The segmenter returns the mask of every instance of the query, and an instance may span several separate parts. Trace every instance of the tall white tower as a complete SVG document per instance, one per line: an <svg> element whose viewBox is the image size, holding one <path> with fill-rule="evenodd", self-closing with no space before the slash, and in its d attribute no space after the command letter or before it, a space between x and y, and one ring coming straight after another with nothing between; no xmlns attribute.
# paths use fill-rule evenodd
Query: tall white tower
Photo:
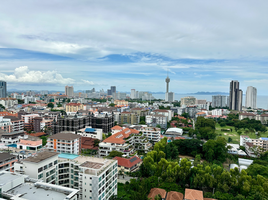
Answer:
<svg viewBox="0 0 268 200"><path fill-rule="evenodd" d="M169 91L169 87L170 77L169 79L168 74L166 80L165 78L166 86L166 93L170 92Z"/></svg>
<svg viewBox="0 0 268 200"><path fill-rule="evenodd" d="M248 86L247 88L246 95L245 105L248 109L249 107L253 108L257 108L256 104L257 96L257 90L256 88L252 86Z"/></svg>
<svg viewBox="0 0 268 200"><path fill-rule="evenodd" d="M166 86L165 101L172 102L174 101L174 93L173 92L169 92L169 87L170 77L169 79L168 74L166 80L165 78Z"/></svg>

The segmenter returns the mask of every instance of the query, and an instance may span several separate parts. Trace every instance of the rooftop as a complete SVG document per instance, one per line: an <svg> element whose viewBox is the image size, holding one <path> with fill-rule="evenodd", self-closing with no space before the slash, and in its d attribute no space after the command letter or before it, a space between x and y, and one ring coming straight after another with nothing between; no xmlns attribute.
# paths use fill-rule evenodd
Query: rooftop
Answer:
<svg viewBox="0 0 268 200"><path fill-rule="evenodd" d="M186 187L185 192L185 199L190 200L203 200L203 191L198 190L188 189Z"/></svg>
<svg viewBox="0 0 268 200"><path fill-rule="evenodd" d="M127 138L132 134L137 134L140 132L134 129L133 129L126 128L121 131L109 137L102 141L104 142L111 143L124 144L126 142L125 138Z"/></svg>
<svg viewBox="0 0 268 200"><path fill-rule="evenodd" d="M166 191L164 189L156 188L152 188L150 191L150 192L148 196L149 200L151 197L151 200L154 200L154 197L159 194L160 194L163 199L165 199L166 195Z"/></svg>
<svg viewBox="0 0 268 200"><path fill-rule="evenodd" d="M9 153L0 153L0 161L3 161L9 159L15 158L17 157Z"/></svg>
<svg viewBox="0 0 268 200"><path fill-rule="evenodd" d="M50 139L65 140L73 140L83 137L80 135L73 134L69 132L60 132L62 133L58 133L49 137Z"/></svg>
<svg viewBox="0 0 268 200"><path fill-rule="evenodd" d="M88 161L84 162L82 165L81 163L81 167L83 167L95 169L99 169L105 164L99 163Z"/></svg>
<svg viewBox="0 0 268 200"><path fill-rule="evenodd" d="M114 157L113 159L118 161L118 165L125 167L130 168L138 163L142 162L142 159L138 158L140 157L134 156L128 159L119 157Z"/></svg>
<svg viewBox="0 0 268 200"><path fill-rule="evenodd" d="M54 152L45 151L34 155L35 156L29 157L23 160L24 161L32 162L37 163L38 163L51 157L58 155L58 153Z"/></svg>
<svg viewBox="0 0 268 200"><path fill-rule="evenodd" d="M182 193L174 191L169 191L171 192L168 192L166 199L167 200L183 200L183 196L184 196Z"/></svg>

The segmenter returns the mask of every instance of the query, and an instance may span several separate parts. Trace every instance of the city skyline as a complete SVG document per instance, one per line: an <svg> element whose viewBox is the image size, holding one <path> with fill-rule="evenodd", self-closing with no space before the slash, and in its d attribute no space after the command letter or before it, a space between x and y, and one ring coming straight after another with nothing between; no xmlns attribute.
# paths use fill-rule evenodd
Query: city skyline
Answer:
<svg viewBox="0 0 268 200"><path fill-rule="evenodd" d="M67 85L72 85L78 90L84 90L94 87L98 90L107 88L111 85L116 85L118 91L127 91L133 88L139 91L146 90L154 92L165 91L163 80L167 71L173 82L172 91L176 93L192 93L200 91L212 92L217 91L228 92L228 85L231 80L239 80L242 90L246 91L247 86L252 85L258 89L258 94L263 95L267 94L267 87L268 64L266 37L268 30L263 24L268 14L265 9L268 3L263 0L257 4L249 1L231 1L227 3L219 3L208 1L199 2L195 1L196 6L189 2L168 1L170 2L151 1L130 2L118 1L115 5L108 1L100 2L82 2L78 3L70 1L46 2L18 1L16 8L13 1L5 1L1 6L0 11L2 15L0 22L2 30L0 40L0 79L8 82L8 89L39 89L58 90Z"/></svg>

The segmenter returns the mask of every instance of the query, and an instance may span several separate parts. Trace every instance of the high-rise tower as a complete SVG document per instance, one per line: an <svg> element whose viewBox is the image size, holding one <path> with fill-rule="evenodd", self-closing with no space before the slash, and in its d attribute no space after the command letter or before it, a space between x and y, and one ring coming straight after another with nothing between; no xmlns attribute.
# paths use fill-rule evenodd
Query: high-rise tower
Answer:
<svg viewBox="0 0 268 200"><path fill-rule="evenodd" d="M170 78L167 76L166 80L165 78L166 86L166 93L170 92L169 91L169 86Z"/></svg>
<svg viewBox="0 0 268 200"><path fill-rule="evenodd" d="M229 104L229 108L232 110L236 110L241 111L242 109L242 100L243 94L242 90L239 89L239 82L235 80L236 81L231 81L230 83L230 87Z"/></svg>
<svg viewBox="0 0 268 200"><path fill-rule="evenodd" d="M6 98L7 96L7 91L6 82L5 81L1 81L0 79L0 98Z"/></svg>
<svg viewBox="0 0 268 200"><path fill-rule="evenodd" d="M165 78L166 86L165 101L172 102L174 101L174 93L173 92L169 92L169 87L170 77L169 79L168 74L166 80Z"/></svg>
<svg viewBox="0 0 268 200"><path fill-rule="evenodd" d="M257 107L256 105L257 93L257 89L255 87L249 86L247 88L246 94L245 107L249 108L250 107L255 109Z"/></svg>

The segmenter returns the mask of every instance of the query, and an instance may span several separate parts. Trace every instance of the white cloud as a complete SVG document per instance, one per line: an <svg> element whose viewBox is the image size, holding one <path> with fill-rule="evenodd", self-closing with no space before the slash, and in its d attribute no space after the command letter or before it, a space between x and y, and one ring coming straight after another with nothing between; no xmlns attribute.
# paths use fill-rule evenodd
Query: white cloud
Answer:
<svg viewBox="0 0 268 200"><path fill-rule="evenodd" d="M63 78L61 74L60 74L55 71L33 71L29 70L28 66L22 66L15 69L13 74L9 75L2 73L0 73L0 79L1 79L9 83L13 83L40 84L51 84L55 85L60 84L65 85L74 83L74 79L68 78Z"/></svg>
<svg viewBox="0 0 268 200"><path fill-rule="evenodd" d="M81 81L85 84L92 85L96 85L92 82L94 81L83 80Z"/></svg>

